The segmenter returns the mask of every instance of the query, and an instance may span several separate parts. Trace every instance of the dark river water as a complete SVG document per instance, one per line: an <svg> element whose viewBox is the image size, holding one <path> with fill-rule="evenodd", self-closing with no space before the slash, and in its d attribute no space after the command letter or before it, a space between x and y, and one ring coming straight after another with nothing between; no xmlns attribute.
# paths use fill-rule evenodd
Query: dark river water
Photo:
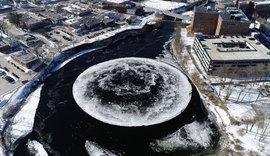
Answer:
<svg viewBox="0 0 270 156"><path fill-rule="evenodd" d="M73 97L72 90L73 83L80 74L89 67L98 63L118 58L129 57L141 57L154 59L162 54L163 46L165 42L169 40L174 30L174 26L170 23L164 23L163 27L159 30L146 32L142 35L135 37L129 37L114 44L104 49L86 54L79 57L70 62L62 68L54 73L46 80L42 89L40 102L36 113L34 127L31 133L21 140L15 152L14 156L22 156L27 155L26 144L27 140L37 140L42 144L49 155L74 156L86 156L85 141L89 140L94 142L105 148L127 156L132 155L136 156L153 155L190 155L198 150L188 150L163 153L158 153L151 150L149 143L154 139L160 138L176 131L184 125L195 120L200 121L208 121L207 113L200 99L195 87L193 86L192 98L187 108L182 114L167 122L160 124L150 126L131 128L109 125L101 122L91 117L83 111L76 103ZM210 124L213 131L217 132L214 124Z"/></svg>

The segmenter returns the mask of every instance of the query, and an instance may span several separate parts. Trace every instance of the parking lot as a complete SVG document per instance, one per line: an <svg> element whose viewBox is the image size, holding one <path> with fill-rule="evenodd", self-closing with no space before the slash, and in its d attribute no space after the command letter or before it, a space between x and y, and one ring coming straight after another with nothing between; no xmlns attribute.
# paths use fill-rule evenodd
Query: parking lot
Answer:
<svg viewBox="0 0 270 156"><path fill-rule="evenodd" d="M27 73L23 72L19 69L18 69L7 61L5 58L6 56L2 54L0 54L0 66L1 64L0 71L0 95L6 94L7 93L21 86L29 80L33 78L34 77L36 73Z"/></svg>

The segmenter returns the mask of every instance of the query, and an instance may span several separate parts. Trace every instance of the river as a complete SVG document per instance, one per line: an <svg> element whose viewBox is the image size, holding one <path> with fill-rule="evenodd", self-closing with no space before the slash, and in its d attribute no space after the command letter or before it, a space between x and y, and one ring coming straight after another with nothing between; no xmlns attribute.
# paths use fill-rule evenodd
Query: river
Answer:
<svg viewBox="0 0 270 156"><path fill-rule="evenodd" d="M163 45L170 39L174 30L173 23L164 23L161 29L146 32L142 35L134 37L128 37L104 49L85 54L75 59L68 63L62 68L54 73L45 80L41 93L41 97L35 118L33 132L28 135L21 140L16 150L14 155L22 156L27 155L26 148L26 143L28 139L40 141L49 155L74 156L76 155L81 156L87 155L84 145L86 140L94 141L103 147L121 154L126 155L190 155L203 150L178 150L171 152L155 152L149 147L149 143L154 139L162 138L176 131L183 126L194 121L207 121L214 132L213 139L216 140L216 128L207 117L208 115L201 101L195 87L193 85L192 99L189 105L183 113L171 121L166 123L168 125L164 131L162 125L152 126L147 126L151 128L126 128L115 126L107 125L95 119L90 117L78 107L73 97L72 90L72 86L78 75L91 66L106 61L118 58L129 57L141 57L154 59L161 56L164 49ZM213 144L217 143L213 141Z"/></svg>

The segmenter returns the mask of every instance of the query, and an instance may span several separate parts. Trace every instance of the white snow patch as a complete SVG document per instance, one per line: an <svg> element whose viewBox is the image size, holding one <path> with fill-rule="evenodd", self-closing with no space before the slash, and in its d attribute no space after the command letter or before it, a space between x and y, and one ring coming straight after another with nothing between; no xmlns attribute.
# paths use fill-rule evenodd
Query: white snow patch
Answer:
<svg viewBox="0 0 270 156"><path fill-rule="evenodd" d="M95 143L90 141L86 141L85 146L87 152L89 156L117 156L117 155L110 151L102 147Z"/></svg>
<svg viewBox="0 0 270 156"><path fill-rule="evenodd" d="M141 3L142 5L143 6L155 9L164 11L165 10L170 10L182 7L187 5L186 3L176 2L167 1L159 0L147 0Z"/></svg>
<svg viewBox="0 0 270 156"><path fill-rule="evenodd" d="M130 0L105 0L108 2L115 3L119 4Z"/></svg>
<svg viewBox="0 0 270 156"><path fill-rule="evenodd" d="M28 150L31 155L36 156L48 156L47 152L45 150L42 145L42 143L41 145L38 141L34 140L30 141L32 140L28 140L27 145Z"/></svg>
<svg viewBox="0 0 270 156"><path fill-rule="evenodd" d="M15 141L19 138L26 135L31 132L33 127L36 110L39 103L40 97L41 87L40 87L32 93L33 94L29 96L25 104L22 108L16 115L13 120L13 122L11 126L11 130L10 132L12 135L13 140Z"/></svg>

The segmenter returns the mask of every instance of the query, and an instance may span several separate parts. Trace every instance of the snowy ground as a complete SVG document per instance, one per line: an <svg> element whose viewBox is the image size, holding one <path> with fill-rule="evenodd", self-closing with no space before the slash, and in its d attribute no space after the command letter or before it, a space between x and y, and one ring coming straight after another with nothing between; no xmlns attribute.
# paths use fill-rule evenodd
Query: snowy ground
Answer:
<svg viewBox="0 0 270 156"><path fill-rule="evenodd" d="M31 132L33 127L36 110L39 103L40 97L41 88L40 86L37 90L32 93L26 101L25 105L22 108L16 115L13 120L13 122L11 126L10 125L10 130L12 141L16 141L19 138L26 135Z"/></svg>
<svg viewBox="0 0 270 156"><path fill-rule="evenodd" d="M127 1L129 0L105 0L112 3L116 3L119 4Z"/></svg>
<svg viewBox="0 0 270 156"><path fill-rule="evenodd" d="M0 107L4 106L8 101L13 94L16 90L12 91L0 96Z"/></svg>
<svg viewBox="0 0 270 156"><path fill-rule="evenodd" d="M191 76L193 72L199 73L200 78L204 83L204 88L212 89L212 93L218 96L223 103L215 103L211 101L209 97L202 92L201 93L207 105L208 110L216 117L216 122L220 125L221 131L225 131L223 138L223 145L220 145L224 148L223 150L228 152L227 155L233 155L237 154L244 155L269 155L270 151L270 136L266 137L266 133L270 131L269 121L270 107L270 101L269 97L259 96L258 87L264 82L258 83L248 83L245 85L226 85L224 88L220 85L216 86L212 86L210 82L216 82L221 79L218 77L214 77L206 75L193 49L190 50L188 55L188 50L184 47L184 54L183 58L186 58L185 56L188 56L188 60L184 62L186 70ZM192 47L194 41L194 37L186 37L187 32L186 29L182 28L181 33L181 39L185 47L190 46ZM246 124L242 122L246 118L251 118L255 116L261 112L265 117L255 119L254 125L252 128L252 123ZM229 95L227 94L231 95L226 100L225 97ZM245 131L248 124L248 132ZM183 59L178 60L183 63ZM264 132L265 135L260 135Z"/></svg>
<svg viewBox="0 0 270 156"><path fill-rule="evenodd" d="M153 8L155 9L164 11L165 10L170 10L182 7L183 6L187 5L186 3L176 2L167 1L159 0L147 0L141 3L143 7L144 6L149 8Z"/></svg>
<svg viewBox="0 0 270 156"><path fill-rule="evenodd" d="M191 17L191 19L192 19L193 15L193 11L188 11L181 14L184 15ZM191 24L192 22L192 20L187 20L183 20L182 22L184 23Z"/></svg>

